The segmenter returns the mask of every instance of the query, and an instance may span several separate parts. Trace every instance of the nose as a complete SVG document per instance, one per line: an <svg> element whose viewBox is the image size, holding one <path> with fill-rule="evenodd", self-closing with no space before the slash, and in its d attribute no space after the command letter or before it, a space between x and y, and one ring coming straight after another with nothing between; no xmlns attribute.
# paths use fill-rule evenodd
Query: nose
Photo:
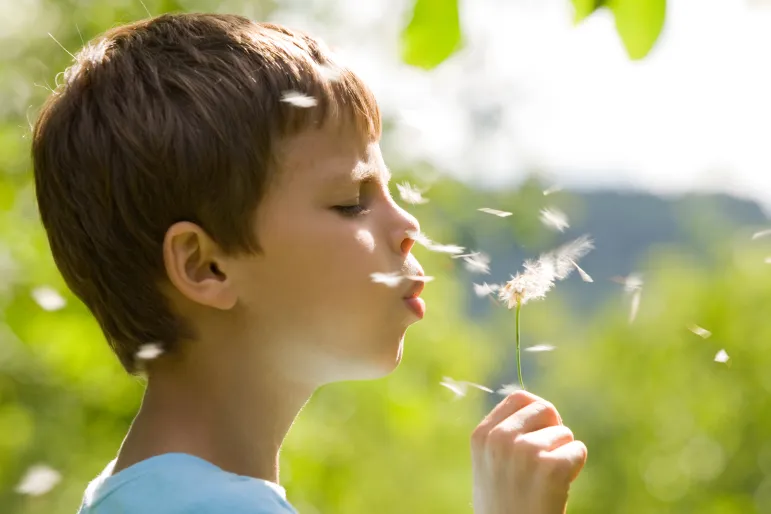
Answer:
<svg viewBox="0 0 771 514"><path fill-rule="evenodd" d="M394 204L397 214L397 222L394 231L394 239L396 243L395 247L399 249L400 253L404 256L408 255L414 245L415 241L409 234L413 232L420 232L420 224L416 218L398 205Z"/></svg>

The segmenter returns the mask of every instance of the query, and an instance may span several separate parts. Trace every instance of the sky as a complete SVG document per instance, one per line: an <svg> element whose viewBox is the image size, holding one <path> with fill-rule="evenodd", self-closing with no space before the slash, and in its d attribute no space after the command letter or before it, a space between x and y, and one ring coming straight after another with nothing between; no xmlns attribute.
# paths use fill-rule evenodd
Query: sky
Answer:
<svg viewBox="0 0 771 514"><path fill-rule="evenodd" d="M693 191L721 191L756 200L771 212L771 0L669 0L665 29L653 50L644 61L629 61L617 34L611 12L599 11L576 27L569 0L467 0L461 3L465 48L435 70L427 73L400 63L397 38L408 14L409 0L316 0L310 10L290 7L274 15L276 19L320 35L372 86L385 112L399 120L395 147L386 158L406 161L426 159L453 176L485 184L515 183L536 168L550 180L571 188L633 188L666 194Z"/></svg>

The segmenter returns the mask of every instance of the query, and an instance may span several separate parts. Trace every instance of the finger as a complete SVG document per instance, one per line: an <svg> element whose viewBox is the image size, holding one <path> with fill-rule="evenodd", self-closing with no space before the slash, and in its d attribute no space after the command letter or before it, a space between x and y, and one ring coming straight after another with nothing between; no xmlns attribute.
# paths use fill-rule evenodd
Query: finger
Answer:
<svg viewBox="0 0 771 514"><path fill-rule="evenodd" d="M588 451L585 445L580 441L574 441L560 446L544 455L544 458L551 460L558 470L568 482L573 482L583 468L587 459Z"/></svg>
<svg viewBox="0 0 771 514"><path fill-rule="evenodd" d="M515 434L524 434L537 431L550 426L560 425L561 421L557 412L553 405L543 400L540 400L526 405L504 420L492 430L499 430Z"/></svg>
<svg viewBox="0 0 771 514"><path fill-rule="evenodd" d="M550 452L561 446L574 441L574 436L571 430L567 427L562 425L551 426L535 431L521 435L521 439L533 447L543 451Z"/></svg>
<svg viewBox="0 0 771 514"><path fill-rule="evenodd" d="M527 391L516 391L509 395L493 408L480 424L476 430L486 433L494 427L513 414L524 407L536 401L546 401L541 398Z"/></svg>

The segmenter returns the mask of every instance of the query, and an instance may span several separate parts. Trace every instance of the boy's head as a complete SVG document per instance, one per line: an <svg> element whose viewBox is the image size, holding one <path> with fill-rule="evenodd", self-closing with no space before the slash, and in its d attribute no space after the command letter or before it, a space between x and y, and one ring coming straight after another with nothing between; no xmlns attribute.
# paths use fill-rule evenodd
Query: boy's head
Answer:
<svg viewBox="0 0 771 514"><path fill-rule="evenodd" d="M231 15L184 14L162 16L113 29L81 51L56 92L44 106L34 130L33 155L38 204L55 260L71 290L91 309L125 369L137 372L136 352L144 344L157 343L166 351L157 364L202 359L259 360L316 382L377 376L389 372L399 361L404 330L415 318L403 301L411 283L393 289L372 283L370 273L388 271L418 272L407 233L418 228L416 220L393 203L387 188L388 173L379 150L380 114L372 93L352 71L340 67L319 42L301 33ZM313 106L285 100L294 92L313 98Z"/></svg>

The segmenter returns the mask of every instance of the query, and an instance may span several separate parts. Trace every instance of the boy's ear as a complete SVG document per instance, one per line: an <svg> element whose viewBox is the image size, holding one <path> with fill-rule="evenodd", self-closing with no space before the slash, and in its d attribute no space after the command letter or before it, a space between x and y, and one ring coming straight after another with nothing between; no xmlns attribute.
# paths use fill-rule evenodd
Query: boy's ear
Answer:
<svg viewBox="0 0 771 514"><path fill-rule="evenodd" d="M200 226L190 222L177 222L168 229L165 235L163 245L163 256L167 275L171 283L182 295L196 303L223 310L231 309L235 305L237 298L236 291L228 277L224 259L219 247Z"/></svg>

